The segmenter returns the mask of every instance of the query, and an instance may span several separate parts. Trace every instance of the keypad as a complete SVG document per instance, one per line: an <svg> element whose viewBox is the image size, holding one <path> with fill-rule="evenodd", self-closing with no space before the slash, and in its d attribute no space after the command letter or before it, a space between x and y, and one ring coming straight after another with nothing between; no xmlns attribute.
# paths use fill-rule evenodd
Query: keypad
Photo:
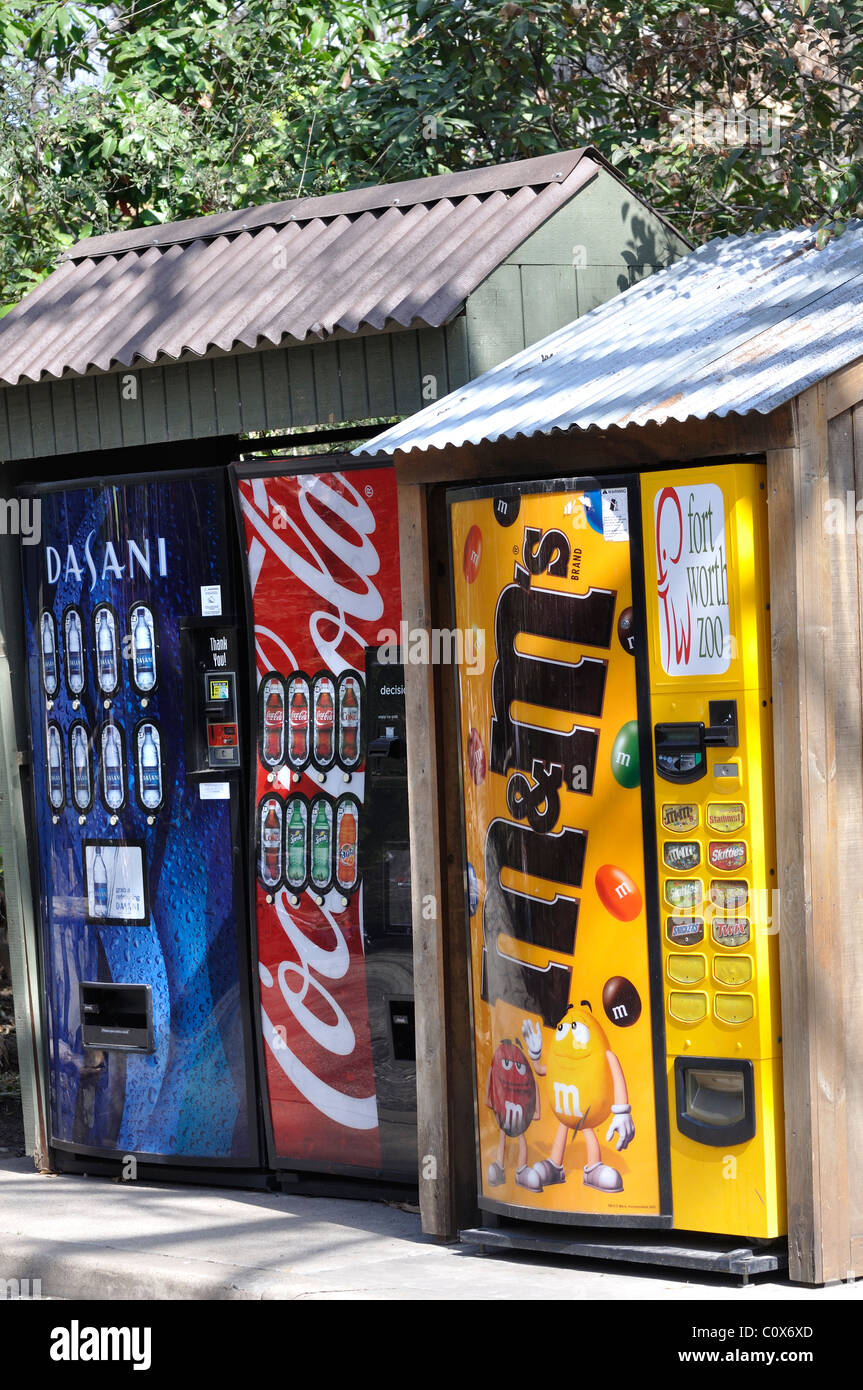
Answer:
<svg viewBox="0 0 863 1390"><path fill-rule="evenodd" d="M744 802L709 800L703 806L682 800L678 803L661 802L659 820L660 886L666 942L667 1009L670 1018L689 1026L710 1018L726 1026L739 1027L755 1018L755 997L744 988L754 982L754 957L745 949L752 945L751 907L753 891L749 875L750 853Z"/></svg>

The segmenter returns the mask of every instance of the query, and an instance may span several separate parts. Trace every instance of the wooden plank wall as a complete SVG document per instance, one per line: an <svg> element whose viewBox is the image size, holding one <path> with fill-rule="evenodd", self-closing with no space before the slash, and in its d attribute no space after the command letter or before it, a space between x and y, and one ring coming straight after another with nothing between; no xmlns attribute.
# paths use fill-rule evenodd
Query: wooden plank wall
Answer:
<svg viewBox="0 0 863 1390"><path fill-rule="evenodd" d="M846 498L863 496L863 424L851 410L828 420L829 386L824 381L804 392L795 403L796 446L768 451L769 522L780 949L782 993L790 1269L792 1280L812 1284L848 1279L863 1271L863 1222L861 1178L863 1028L860 1005L863 965L863 681L861 674L861 612L863 551L854 521L845 525Z"/></svg>
<svg viewBox="0 0 863 1390"><path fill-rule="evenodd" d="M468 380L467 332L464 316L445 327L359 337L306 346L231 355L133 371L114 371L90 377L0 389L0 460L35 458L260 431L282 431L305 425L332 425L362 419L411 414Z"/></svg>
<svg viewBox="0 0 863 1390"><path fill-rule="evenodd" d="M472 378L614 297L630 285L677 260L690 250L685 241L606 170L600 170L596 177L514 251L467 300L466 315Z"/></svg>

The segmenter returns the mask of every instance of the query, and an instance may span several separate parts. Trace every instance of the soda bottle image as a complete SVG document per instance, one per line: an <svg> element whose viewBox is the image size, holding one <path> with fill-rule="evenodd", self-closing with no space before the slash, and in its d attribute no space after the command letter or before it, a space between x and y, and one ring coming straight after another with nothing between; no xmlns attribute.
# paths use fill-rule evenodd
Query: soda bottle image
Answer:
<svg viewBox="0 0 863 1390"><path fill-rule="evenodd" d="M284 739L284 697L281 682L273 677L265 682L264 697L264 722L263 761L272 766L277 766L283 761Z"/></svg>
<svg viewBox="0 0 863 1390"><path fill-rule="evenodd" d="M301 765L307 761L309 748L309 701L308 686L305 680L295 677L290 681L289 692L289 758L294 764Z"/></svg>
<svg viewBox="0 0 863 1390"><path fill-rule="evenodd" d="M311 874L313 882L319 887L324 887L329 883L331 874L330 862L331 858L331 825L326 804L323 800L319 800L316 807L312 830L312 861Z"/></svg>
<svg viewBox="0 0 863 1390"><path fill-rule="evenodd" d="M345 802L338 809L337 861L336 874L339 885L348 890L354 886L357 878L357 814L353 802Z"/></svg>
<svg viewBox="0 0 863 1390"><path fill-rule="evenodd" d="M49 798L53 807L58 810L62 806L64 798L63 775L63 762L59 730L52 723L48 730L48 776Z"/></svg>
<svg viewBox="0 0 863 1390"><path fill-rule="evenodd" d="M104 608L99 611L96 635L97 657L97 669L99 685L106 692L112 692L117 684L117 656L113 622L109 621L108 612Z"/></svg>
<svg viewBox="0 0 863 1390"><path fill-rule="evenodd" d="M74 728L72 736L72 782L74 799L79 808L84 809L89 804L91 797L90 774L90 767L87 736L82 725L78 724Z"/></svg>
<svg viewBox="0 0 863 1390"><path fill-rule="evenodd" d="M46 691L50 697L57 692L58 680L58 668L56 644L53 618L48 612L42 614L41 625L41 647L43 678Z"/></svg>
<svg viewBox="0 0 863 1390"><path fill-rule="evenodd" d="M100 846L98 846L93 863L93 891L94 915L98 917L105 917L108 913L108 893L107 872Z"/></svg>
<svg viewBox="0 0 863 1390"><path fill-rule="evenodd" d="M147 692L155 686L155 664L151 619L148 611L143 605L136 609L132 646L134 683L138 689Z"/></svg>
<svg viewBox="0 0 863 1390"><path fill-rule="evenodd" d="M278 882L280 875L281 845L281 818L279 804L274 798L270 798L266 804L266 814L263 821L261 840L261 877L268 886L273 886Z"/></svg>
<svg viewBox="0 0 863 1390"><path fill-rule="evenodd" d="M76 696L83 690L84 680L83 651L81 620L76 610L72 608L67 615L66 624L67 675L69 687Z"/></svg>
<svg viewBox="0 0 863 1390"><path fill-rule="evenodd" d="M301 886L306 879L306 823L302 808L299 800L294 800L287 828L287 880L293 886Z"/></svg>
<svg viewBox="0 0 863 1390"><path fill-rule="evenodd" d="M334 748L334 718L335 714L332 683L328 678L323 678L315 683L314 718L314 758L318 764L324 766L332 761Z"/></svg>
<svg viewBox="0 0 863 1390"><path fill-rule="evenodd" d="M344 677L341 687L339 707L339 755L343 764L350 765L357 761L359 750L359 728L360 710L357 683L353 677Z"/></svg>
<svg viewBox="0 0 863 1390"><path fill-rule="evenodd" d="M160 736L154 725L144 725L143 736L139 743L139 783L141 791L141 800L148 809L157 809L162 802L162 791L160 745Z"/></svg>
<svg viewBox="0 0 863 1390"><path fill-rule="evenodd" d="M102 758L104 799L110 810L117 810L122 806L124 798L124 782L122 761L122 748L117 728L112 724L108 724L103 728L102 743Z"/></svg>

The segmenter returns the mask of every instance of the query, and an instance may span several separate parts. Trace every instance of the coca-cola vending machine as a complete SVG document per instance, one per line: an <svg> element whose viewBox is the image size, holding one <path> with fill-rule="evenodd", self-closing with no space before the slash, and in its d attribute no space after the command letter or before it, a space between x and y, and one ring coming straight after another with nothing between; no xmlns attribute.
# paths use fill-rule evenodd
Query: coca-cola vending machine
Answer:
<svg viewBox="0 0 863 1390"><path fill-rule="evenodd" d="M39 900L52 1154L58 1166L98 1170L100 1160L112 1163L170 1164L194 1169L259 1168L261 1159L256 1101L251 970L245 895L246 789L242 732L247 668L238 549L233 540L232 501L224 470L70 483L36 490L41 508L41 545L22 547L32 761L31 796Z"/></svg>
<svg viewBox="0 0 863 1390"><path fill-rule="evenodd" d="M276 1169L301 1169L416 1181L416 1097L403 679L397 643L401 617L396 488L393 468L356 468L349 459L315 459L242 464L236 468L237 496L247 563L249 622L253 634L258 728L252 778L254 882L252 908L260 1001L264 1125L269 1163Z"/></svg>

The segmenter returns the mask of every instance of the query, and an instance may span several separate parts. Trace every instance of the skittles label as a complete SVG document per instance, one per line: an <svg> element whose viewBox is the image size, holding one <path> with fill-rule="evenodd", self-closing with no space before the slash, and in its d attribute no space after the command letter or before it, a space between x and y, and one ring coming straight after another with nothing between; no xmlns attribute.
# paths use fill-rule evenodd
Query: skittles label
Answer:
<svg viewBox="0 0 863 1390"><path fill-rule="evenodd" d="M733 841L731 842L709 842L708 847L708 861L711 869L727 872L736 872L747 863L747 848L745 842Z"/></svg>

